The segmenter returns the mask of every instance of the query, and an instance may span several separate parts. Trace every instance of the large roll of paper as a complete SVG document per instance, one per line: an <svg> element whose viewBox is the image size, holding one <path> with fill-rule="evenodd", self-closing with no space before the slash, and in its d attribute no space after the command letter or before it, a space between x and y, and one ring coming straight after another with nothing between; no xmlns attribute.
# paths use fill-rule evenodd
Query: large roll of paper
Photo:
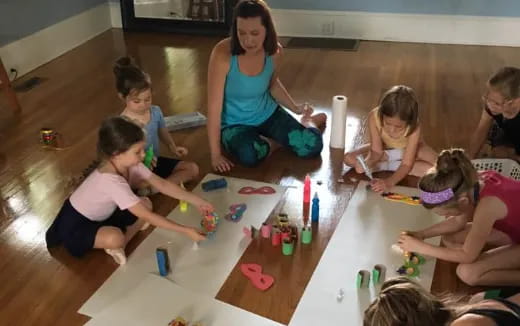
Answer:
<svg viewBox="0 0 520 326"><path fill-rule="evenodd" d="M345 145L346 127L347 101L347 97L343 95L335 95L332 100L332 124L330 136L330 147L340 149L344 149Z"/></svg>

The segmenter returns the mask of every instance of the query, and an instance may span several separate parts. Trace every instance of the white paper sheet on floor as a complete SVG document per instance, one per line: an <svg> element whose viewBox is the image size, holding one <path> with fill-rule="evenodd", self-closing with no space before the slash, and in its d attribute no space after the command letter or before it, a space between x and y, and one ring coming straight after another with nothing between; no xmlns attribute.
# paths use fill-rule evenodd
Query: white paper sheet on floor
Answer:
<svg viewBox="0 0 520 326"><path fill-rule="evenodd" d="M356 276L359 270L367 270L371 273L374 265L379 264L386 266L386 279L397 275L395 271L403 262L403 256L391 251L391 245L395 243L401 231L422 229L442 220L421 206L412 206L385 200L374 192L366 190L367 182L361 182L358 186L309 282L290 322L289 326L340 325L362 325L364 311L379 291L379 285L376 289L371 283L369 288L356 289ZM430 289L436 260L428 257L426 264L420 266L420 276L416 279L425 289ZM393 191L416 196L417 189L397 187ZM338 302L337 297L341 288L344 292L343 300ZM432 244L439 245L439 237L427 241Z"/></svg>
<svg viewBox="0 0 520 326"><path fill-rule="evenodd" d="M123 298L141 281L150 273L158 275L158 271L155 253L156 248L161 246L168 248L172 271L167 277L176 284L199 294L214 298L251 240L243 236L242 227L252 225L259 229L285 193L286 187L237 178L226 177L228 188L207 192L203 192L199 184L193 191L212 203L221 219L215 237L200 244L197 250L193 250L193 242L183 235L156 228L134 251L128 258L127 264L118 268L79 310L81 314L93 317L109 305ZM201 215L195 208L190 206L188 212L181 213L178 205L167 217L182 224L200 227ZM229 206L242 202L248 205L241 221L236 223L225 220L224 216L229 212ZM255 187L270 186L276 190L276 194L266 195L244 195L238 194L238 189L247 186ZM208 173L200 183L221 177Z"/></svg>
<svg viewBox="0 0 520 326"><path fill-rule="evenodd" d="M133 326L166 326L172 320L180 316L193 325L198 322L205 326L227 326L236 325L259 326L281 326L281 324L209 297L179 286L159 276L148 274L123 297L115 303L107 307L94 318L88 322L85 326L114 326L118 325Z"/></svg>

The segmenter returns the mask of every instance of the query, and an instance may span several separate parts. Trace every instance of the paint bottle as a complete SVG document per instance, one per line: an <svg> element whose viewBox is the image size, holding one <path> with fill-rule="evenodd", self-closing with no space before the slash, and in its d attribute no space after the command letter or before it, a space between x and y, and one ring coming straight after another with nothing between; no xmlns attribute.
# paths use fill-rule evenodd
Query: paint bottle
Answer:
<svg viewBox="0 0 520 326"><path fill-rule="evenodd" d="M312 201L312 206L311 221L314 222L318 222L319 220L319 199L317 193L316 191Z"/></svg>
<svg viewBox="0 0 520 326"><path fill-rule="evenodd" d="M309 203L310 201L311 182L310 176L307 174L304 181L303 201L305 203Z"/></svg>

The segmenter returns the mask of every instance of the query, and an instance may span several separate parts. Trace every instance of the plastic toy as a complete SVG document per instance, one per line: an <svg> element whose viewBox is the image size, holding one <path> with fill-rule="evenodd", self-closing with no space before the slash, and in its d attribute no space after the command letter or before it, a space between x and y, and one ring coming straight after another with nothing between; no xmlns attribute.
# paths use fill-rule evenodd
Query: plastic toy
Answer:
<svg viewBox="0 0 520 326"><path fill-rule="evenodd" d="M258 264L242 264L240 267L242 274L246 276L251 282L253 286L262 291L269 289L274 283L274 278L270 275L262 273L262 266Z"/></svg>
<svg viewBox="0 0 520 326"><path fill-rule="evenodd" d="M356 280L356 285L358 289L363 287L367 287L369 286L370 278L370 272L369 272L366 270L360 270L357 275Z"/></svg>
<svg viewBox="0 0 520 326"><path fill-rule="evenodd" d="M230 211L225 217L226 220L234 222L238 222L241 220L244 213L247 208L247 205L243 203L239 204L235 204L229 207Z"/></svg>
<svg viewBox="0 0 520 326"><path fill-rule="evenodd" d="M157 248L156 251L156 255L159 272L160 275L164 277L165 276L170 272L170 265L168 253L166 248Z"/></svg>
<svg viewBox="0 0 520 326"><path fill-rule="evenodd" d="M207 237L211 237L215 233L220 220L216 213L213 212L203 217L201 224L202 227L207 236Z"/></svg>
<svg viewBox="0 0 520 326"><path fill-rule="evenodd" d="M271 234L271 232L272 226L266 222L264 222L261 228L261 233L262 237L267 239L270 238Z"/></svg>
<svg viewBox="0 0 520 326"><path fill-rule="evenodd" d="M379 265L375 265L372 271L372 280L374 285L378 284L384 281L385 277L385 273L386 269L383 265L377 264Z"/></svg>
<svg viewBox="0 0 520 326"><path fill-rule="evenodd" d="M154 159L154 154L153 145L150 145L147 149L145 153L145 157L144 158L143 163L147 168L151 169L152 165L153 157Z"/></svg>
<svg viewBox="0 0 520 326"><path fill-rule="evenodd" d="M227 182L225 178L218 178L220 179L215 179L202 183L201 188L202 186L203 191L207 192L210 191L228 187L227 186Z"/></svg>
<svg viewBox="0 0 520 326"><path fill-rule="evenodd" d="M312 231L310 227L303 227L302 230L301 235L302 243L305 244L310 244L312 241Z"/></svg>
<svg viewBox="0 0 520 326"><path fill-rule="evenodd" d="M169 326L187 326L188 324L185 319L184 319L181 317L177 317L177 318L171 321L168 325Z"/></svg>
<svg viewBox="0 0 520 326"><path fill-rule="evenodd" d="M288 256L292 255L294 250L294 242L291 238L287 238L282 240L282 251L283 255Z"/></svg>
<svg viewBox="0 0 520 326"><path fill-rule="evenodd" d="M262 194L266 195L268 194L272 194L276 193L275 189L269 186L265 186L258 188L251 187L247 186L248 187L243 187L237 192L240 194L246 195L255 194Z"/></svg>
<svg viewBox="0 0 520 326"><path fill-rule="evenodd" d="M387 200L404 203L410 205L420 205L420 198L416 196L409 196L407 195L390 192L386 192L382 194L382 197Z"/></svg>

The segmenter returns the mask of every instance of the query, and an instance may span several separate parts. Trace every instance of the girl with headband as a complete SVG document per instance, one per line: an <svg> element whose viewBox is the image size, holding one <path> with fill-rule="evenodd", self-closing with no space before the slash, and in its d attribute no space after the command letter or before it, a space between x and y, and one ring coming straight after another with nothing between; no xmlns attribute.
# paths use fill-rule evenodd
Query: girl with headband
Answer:
<svg viewBox="0 0 520 326"><path fill-rule="evenodd" d="M470 285L520 285L520 182L501 175L494 171L486 171L479 174L461 149L450 149L442 152L438 157L436 167L429 171L419 182L420 196L423 206L437 214L446 217L446 220L420 231L408 232L400 236L398 243L402 250L430 256L458 263L457 274L462 281ZM441 236L445 247L432 246L422 240L437 236Z"/></svg>

